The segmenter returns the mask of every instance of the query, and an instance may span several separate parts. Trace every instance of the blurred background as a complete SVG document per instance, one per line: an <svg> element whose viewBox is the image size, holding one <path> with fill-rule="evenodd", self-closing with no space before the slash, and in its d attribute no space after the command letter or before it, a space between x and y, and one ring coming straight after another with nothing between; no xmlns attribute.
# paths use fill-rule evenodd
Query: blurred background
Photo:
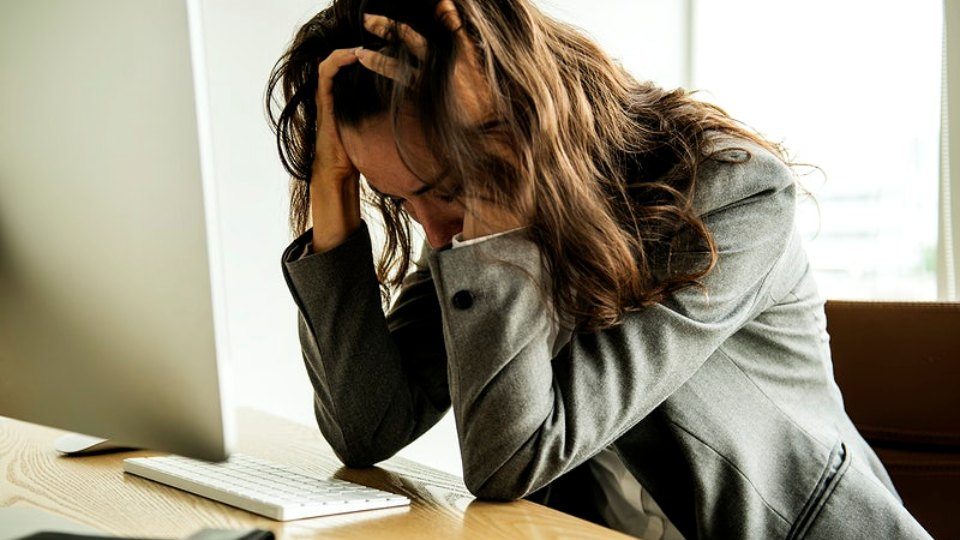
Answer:
<svg viewBox="0 0 960 540"><path fill-rule="evenodd" d="M917 0L912 2L727 0L539 0L539 7L587 32L639 79L697 90L700 99L718 104L738 119L788 148L793 161L819 166L798 168L803 183L815 196L801 201L799 222L825 298L957 300L957 260L960 255L960 192L957 173L949 174L949 155L959 162L958 142L946 139L947 95L944 91L944 3L937 0ZM218 187L228 310L227 325L240 405L251 406L314 426L310 391L296 335L296 309L280 273L280 254L291 239L287 227L287 184L261 104L267 74L299 26L328 3L305 0L201 0L215 168ZM438 426L400 454L460 475L460 460L452 418L448 415ZM954 107L959 107L960 82L952 85ZM959 9L947 0L954 20Z"/></svg>

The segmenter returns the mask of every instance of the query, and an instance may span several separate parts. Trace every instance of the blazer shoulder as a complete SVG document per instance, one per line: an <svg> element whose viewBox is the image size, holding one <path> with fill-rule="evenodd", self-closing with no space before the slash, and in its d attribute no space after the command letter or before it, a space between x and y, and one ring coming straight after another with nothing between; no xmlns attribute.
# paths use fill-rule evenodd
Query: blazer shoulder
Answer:
<svg viewBox="0 0 960 540"><path fill-rule="evenodd" d="M796 180L794 172L779 156L752 140L726 135L711 137L703 150L704 158L699 167L694 197L694 205L700 215L722 208L748 198L766 193L772 194L793 186Z"/></svg>

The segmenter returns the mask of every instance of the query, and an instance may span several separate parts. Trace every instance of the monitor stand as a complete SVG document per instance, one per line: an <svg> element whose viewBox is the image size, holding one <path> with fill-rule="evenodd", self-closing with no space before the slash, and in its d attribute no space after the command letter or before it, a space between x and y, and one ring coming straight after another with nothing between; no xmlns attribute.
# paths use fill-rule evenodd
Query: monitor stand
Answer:
<svg viewBox="0 0 960 540"><path fill-rule="evenodd" d="M97 454L127 450L132 448L112 443L107 439L99 438L76 433L68 433L58 438L54 443L54 448L59 452L67 456L77 456Z"/></svg>

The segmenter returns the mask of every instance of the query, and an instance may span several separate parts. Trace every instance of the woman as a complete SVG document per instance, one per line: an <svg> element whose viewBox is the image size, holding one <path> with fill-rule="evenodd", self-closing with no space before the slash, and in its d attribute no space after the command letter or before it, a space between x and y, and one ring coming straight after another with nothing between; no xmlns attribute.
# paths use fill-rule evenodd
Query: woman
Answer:
<svg viewBox="0 0 960 540"><path fill-rule="evenodd" d="M283 272L300 311L299 330L321 430L344 464L359 468L386 459L428 430L453 406L467 486L478 497L499 500L527 497L645 538L750 537L927 537L903 507L882 465L847 417L832 373L822 303L793 222L796 183L780 149L682 90L668 91L635 80L581 33L540 13L528 0L426 0L415 2L337 0L302 27L269 79L268 103L279 85L284 103L274 121L282 160L293 177L291 220L297 238L283 254ZM361 216L361 173L386 231L382 253L375 265L369 231ZM410 217L422 227L427 241L414 271L410 272ZM399 293L385 316L382 305L397 288Z"/></svg>

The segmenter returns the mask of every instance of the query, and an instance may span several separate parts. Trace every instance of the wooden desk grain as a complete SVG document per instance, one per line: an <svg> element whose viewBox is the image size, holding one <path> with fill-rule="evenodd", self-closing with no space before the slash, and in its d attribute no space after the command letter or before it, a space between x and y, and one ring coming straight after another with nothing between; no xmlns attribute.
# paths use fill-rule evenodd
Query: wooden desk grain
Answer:
<svg viewBox="0 0 960 540"><path fill-rule="evenodd" d="M405 495L413 501L410 508L378 510L281 523L122 472L122 458L160 454L154 452L138 451L77 458L61 457L53 448L53 442L64 432L0 417L0 506L33 506L116 535L164 538L183 538L203 528L259 528L272 530L279 538L317 537L354 539L381 538L628 538L616 532L527 501L488 503L474 500L459 478L401 458L393 458L372 469L347 469L341 465L317 430L263 413L247 410L240 412L238 451L253 456L312 469L327 475Z"/></svg>

